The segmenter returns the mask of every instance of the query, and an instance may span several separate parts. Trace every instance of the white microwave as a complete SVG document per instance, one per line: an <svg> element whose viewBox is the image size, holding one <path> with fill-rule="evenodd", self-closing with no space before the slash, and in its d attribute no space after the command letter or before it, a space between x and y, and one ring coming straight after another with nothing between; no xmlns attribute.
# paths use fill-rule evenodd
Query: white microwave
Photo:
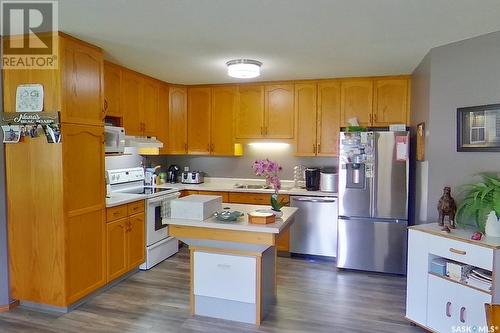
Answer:
<svg viewBox="0 0 500 333"><path fill-rule="evenodd" d="M123 127L105 126L105 153L123 153L125 146L125 131Z"/></svg>

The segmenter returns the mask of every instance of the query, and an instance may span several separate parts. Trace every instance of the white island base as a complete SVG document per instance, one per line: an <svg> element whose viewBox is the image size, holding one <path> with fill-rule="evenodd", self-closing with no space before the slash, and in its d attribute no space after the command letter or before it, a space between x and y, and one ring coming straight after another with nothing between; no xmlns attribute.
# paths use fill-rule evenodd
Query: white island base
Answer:
<svg viewBox="0 0 500 333"><path fill-rule="evenodd" d="M284 216L274 224L264 225L249 225L246 217L240 222L231 224L217 222L212 219L201 221L174 219L168 219L169 234L189 245L191 262L191 288L190 297L192 314L260 325L261 321L269 311L276 298L276 237L287 229L293 221L293 217L297 208L283 208ZM230 204L231 209L246 212L263 207L259 206Z"/></svg>

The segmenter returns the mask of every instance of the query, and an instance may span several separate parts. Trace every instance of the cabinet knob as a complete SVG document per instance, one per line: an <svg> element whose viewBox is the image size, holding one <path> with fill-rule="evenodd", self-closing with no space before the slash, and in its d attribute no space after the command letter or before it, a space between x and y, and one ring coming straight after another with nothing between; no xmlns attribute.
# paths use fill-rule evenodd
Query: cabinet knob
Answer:
<svg viewBox="0 0 500 333"><path fill-rule="evenodd" d="M264 133L263 127L261 125L260 130L260 134L263 135Z"/></svg>
<svg viewBox="0 0 500 333"><path fill-rule="evenodd" d="M447 317L451 317L451 302L448 301L446 304L445 312Z"/></svg>
<svg viewBox="0 0 500 333"><path fill-rule="evenodd" d="M104 99L104 110L107 111L108 107L108 103L106 99Z"/></svg>
<svg viewBox="0 0 500 333"><path fill-rule="evenodd" d="M321 145L319 142L317 145L317 153L319 154L321 150L321 147L320 149Z"/></svg>

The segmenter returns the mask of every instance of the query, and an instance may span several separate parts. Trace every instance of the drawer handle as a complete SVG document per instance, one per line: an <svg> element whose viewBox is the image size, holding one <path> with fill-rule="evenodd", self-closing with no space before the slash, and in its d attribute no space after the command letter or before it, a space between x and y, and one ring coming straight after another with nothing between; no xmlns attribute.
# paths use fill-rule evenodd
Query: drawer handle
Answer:
<svg viewBox="0 0 500 333"><path fill-rule="evenodd" d="M460 312L460 322L465 323L465 315L466 309L465 307L461 307Z"/></svg>
<svg viewBox="0 0 500 333"><path fill-rule="evenodd" d="M466 255L466 251L460 250L458 250L454 248L450 248L449 251L456 254L462 255Z"/></svg>
<svg viewBox="0 0 500 333"><path fill-rule="evenodd" d="M217 264L217 267L223 269L227 269L231 268L231 265L227 264Z"/></svg>
<svg viewBox="0 0 500 333"><path fill-rule="evenodd" d="M446 315L447 317L451 317L451 302L447 302L446 304L446 308L445 309Z"/></svg>
<svg viewBox="0 0 500 333"><path fill-rule="evenodd" d="M112 214L115 216L119 215L121 213L118 211L116 211Z"/></svg>

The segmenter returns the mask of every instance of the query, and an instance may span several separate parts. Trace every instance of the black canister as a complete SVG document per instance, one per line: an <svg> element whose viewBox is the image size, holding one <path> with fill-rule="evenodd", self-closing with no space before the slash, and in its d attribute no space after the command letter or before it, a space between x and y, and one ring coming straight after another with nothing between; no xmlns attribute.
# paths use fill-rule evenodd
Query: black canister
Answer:
<svg viewBox="0 0 500 333"><path fill-rule="evenodd" d="M318 191L320 187L320 169L318 168L307 168L305 171L306 189L309 191Z"/></svg>

